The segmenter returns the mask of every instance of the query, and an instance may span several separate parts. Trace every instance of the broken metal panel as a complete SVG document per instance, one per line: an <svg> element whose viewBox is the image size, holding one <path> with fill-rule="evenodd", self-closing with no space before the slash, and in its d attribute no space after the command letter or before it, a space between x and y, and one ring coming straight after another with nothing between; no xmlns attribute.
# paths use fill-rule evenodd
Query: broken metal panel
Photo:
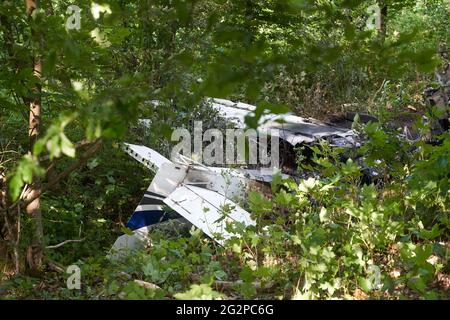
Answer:
<svg viewBox="0 0 450 320"><path fill-rule="evenodd" d="M319 139L329 139L332 144L335 137L339 140L334 145L354 146L355 142L354 138L355 134L353 130L338 127L327 124L314 119L304 118L289 114L276 115L272 114L263 114L259 120L258 125L258 131L276 136L286 141L294 146L305 143L311 143ZM251 106L246 104L238 103L222 99L210 99L211 105L219 114L233 123L239 128L245 128L245 117L254 115L255 106Z"/></svg>
<svg viewBox="0 0 450 320"><path fill-rule="evenodd" d="M175 163L163 163L160 168L156 174L149 187L148 191L161 195L163 198L167 197L170 193L174 191L177 186L184 180L188 171L186 166L174 164Z"/></svg>
<svg viewBox="0 0 450 320"><path fill-rule="evenodd" d="M314 128L308 127L305 131L303 127L298 127L292 130L290 129L271 129L270 133L275 136L277 136L281 139L286 141L292 145L295 146L302 144L310 144L320 139L327 139L330 143L331 146L353 147L357 145L353 136L349 134L329 131L318 132L313 134L309 134L309 132L314 130Z"/></svg>
<svg viewBox="0 0 450 320"><path fill-rule="evenodd" d="M344 145L349 147L354 146L356 134L353 130L339 127L325 123L315 119L299 117L290 113L285 114L263 114L259 120L258 125L258 132L271 133L292 144L293 146L304 143L311 143L319 139L329 139L333 145L333 138L338 138L336 145L340 146ZM248 116L254 116L254 111L256 110L256 106L240 102L234 102L226 99L210 98L208 100L212 108L216 110L221 116L235 124L236 127L242 129L246 128L245 119ZM149 127L152 122L148 119L141 119L140 122ZM346 140L341 138L347 138Z"/></svg>
<svg viewBox="0 0 450 320"><path fill-rule="evenodd" d="M339 136L350 136L354 134L352 130L349 130L345 128L341 128L318 122L317 120L313 120L302 118L295 116L287 115L285 116L279 116L272 118L270 123L263 125L263 129L269 129L276 128L282 130L286 130L297 133L300 133L307 136L316 137L320 137L320 138L334 135Z"/></svg>
<svg viewBox="0 0 450 320"><path fill-rule="evenodd" d="M245 175L239 171L226 168L213 167L205 168L191 165L184 183L190 185L204 188L218 193L230 199L240 198L241 200L245 195L246 187L249 181Z"/></svg>
<svg viewBox="0 0 450 320"><path fill-rule="evenodd" d="M218 111L219 115L229 120L235 124L238 128L245 128L245 117L250 114L252 114L252 112L248 110L244 109L240 109L226 105L222 104L214 103L212 103L212 107L217 111Z"/></svg>
<svg viewBox="0 0 450 320"><path fill-rule="evenodd" d="M244 174L248 175L248 179L261 182L270 183L273 181L273 176L278 173L279 173L279 171L275 171L270 168L263 168L259 169L240 169L240 171L244 172ZM285 174L281 174L282 178L283 179L287 179L291 177L290 175Z"/></svg>
<svg viewBox="0 0 450 320"><path fill-rule="evenodd" d="M126 227L132 231L132 235L126 234L119 237L113 247L113 251L117 252L123 250L135 250L143 247L147 238L147 228L163 221L167 218L167 213L164 209L164 203L169 204L174 200L184 196L187 200L192 200L192 207L189 201L183 204L183 208L174 202L170 207L180 214L190 217L189 221L200 228L208 235L216 239L215 233L222 234L226 223L214 222L221 218L221 205L227 205L231 210L228 218L248 224L253 222L248 222L248 213L241 209L228 199L234 197L242 199L245 194L249 173L226 168L210 168L193 163L189 165L167 162L161 164L159 169L136 209L126 225ZM195 213L206 213L202 210L208 210L207 216L195 223ZM141 146L134 146L134 151L154 151L147 148L143 149L135 148ZM192 197L194 190L196 194ZM223 237L227 237L226 233Z"/></svg>
<svg viewBox="0 0 450 320"><path fill-rule="evenodd" d="M273 180L273 176L275 172L271 169L266 168L260 169L232 169L220 167L208 167L206 171L203 167L194 166L190 166L186 177L183 183L189 185L197 186L214 191L224 196L229 199L238 199L240 200L245 199L248 187L252 182L269 183ZM286 174L282 174L282 178L285 179L289 178L290 176Z"/></svg>
<svg viewBox="0 0 450 320"><path fill-rule="evenodd" d="M110 260L116 260L134 251L141 250L151 245L151 239L150 234L156 231L162 232L168 236L186 236L189 234L189 230L192 226L192 224L182 217L167 220L155 225L146 226L136 230L131 235L125 234L120 236L115 242L107 256Z"/></svg>
<svg viewBox="0 0 450 320"><path fill-rule="evenodd" d="M163 156L157 152L147 147L140 145L136 145L132 144L124 143L123 148L125 152L148 168L154 170L158 169L165 163L171 163L171 161Z"/></svg>
<svg viewBox="0 0 450 320"><path fill-rule="evenodd" d="M132 251L136 250L140 250L144 249L148 245L150 245L150 239L148 236L149 231L149 227L146 226L141 228L134 231L131 235L125 234L119 236L116 240L107 256L108 259L116 260L121 257L125 256Z"/></svg>
<svg viewBox="0 0 450 320"><path fill-rule="evenodd" d="M250 111L252 111L256 110L256 106L240 102L236 102L238 103L229 100L217 98L211 98L210 97L209 102L219 104L224 106L229 107L236 109L236 108L239 109Z"/></svg>
<svg viewBox="0 0 450 320"><path fill-rule="evenodd" d="M124 235L119 238L114 246L118 248L134 248L143 243L147 236L149 225L162 221L166 214L163 209L165 204L174 210L217 242L223 244L224 240L232 236L226 229L227 222L238 222L248 226L255 224L249 213L230 199L244 200L249 189L254 188L260 190L270 188L269 184L273 178L274 172L270 169L263 170L249 169L235 169L215 167L208 167L184 156L180 155L172 162L155 151L144 146L125 144L125 151L137 160L153 170L158 171L128 224L134 230L133 235ZM328 139L332 145L345 146L352 145L355 141L355 133L351 130L332 126L313 119L307 119L288 114L282 115L264 114L260 120L259 131L275 135L288 142L293 146L304 143L312 143L318 139ZM252 114L257 107L222 99L211 99L212 106L224 117L234 122L237 127L245 129L245 117ZM289 178L287 174L282 178Z"/></svg>
<svg viewBox="0 0 450 320"><path fill-rule="evenodd" d="M234 235L225 230L228 222L240 222L247 226L256 224L251 218L250 214L231 201L216 192L194 186L185 185L178 188L163 201L165 203L214 240L223 245L225 239L229 238Z"/></svg>

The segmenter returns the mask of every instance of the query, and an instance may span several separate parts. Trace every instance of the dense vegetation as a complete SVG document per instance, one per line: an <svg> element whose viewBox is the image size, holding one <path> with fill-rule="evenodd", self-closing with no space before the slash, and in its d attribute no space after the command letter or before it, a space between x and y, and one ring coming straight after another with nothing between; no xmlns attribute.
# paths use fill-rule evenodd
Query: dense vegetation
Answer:
<svg viewBox="0 0 450 320"><path fill-rule="evenodd" d="M182 298L387 299L447 299L450 282L449 255L450 205L450 132L435 132L435 119L448 117L447 105L431 107L422 97L426 87L435 84L434 72L444 66L449 40L448 0L397 1L309 0L205 0L103 1L29 0L0 2L0 228L0 297L12 298L129 299ZM109 261L105 257L152 178L149 172L118 149L120 141L137 141L168 155L171 128L191 125L196 118L215 124L216 116L201 103L204 97L218 97L247 102L277 112L289 109L299 115L327 120L350 111L375 114L380 122L363 124L356 121L353 126L367 142L359 150L347 151L319 143L308 158L298 149L298 171L307 173L300 183L278 177L273 183L271 197L251 192L245 205L259 223L254 227L233 226L242 237L229 240L222 248L193 228L187 235L155 231L152 235L152 246L121 261ZM66 267L73 264L81 266L81 290L68 290ZM368 31L369 7L376 3L380 9L380 28ZM403 140L398 133L405 126L418 134L415 140ZM138 118L153 119L151 131L137 127ZM375 180L363 179L368 166L378 174ZM164 107L151 107L150 100L164 101ZM136 279L158 285L150 289ZM67 10L71 4L82 10ZM81 13L77 29L76 12ZM56 245L70 239L79 241Z"/></svg>

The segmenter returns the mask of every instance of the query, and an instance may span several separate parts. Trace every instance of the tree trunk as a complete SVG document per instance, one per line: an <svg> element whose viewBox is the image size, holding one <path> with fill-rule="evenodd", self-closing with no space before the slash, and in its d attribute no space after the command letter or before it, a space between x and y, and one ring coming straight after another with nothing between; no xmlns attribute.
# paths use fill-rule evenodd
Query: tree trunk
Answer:
<svg viewBox="0 0 450 320"><path fill-rule="evenodd" d="M40 206L40 198L39 196L26 206L26 211L33 219L33 238L31 244L27 250L27 266L32 270L37 271L42 268L43 260L43 235L42 216ZM33 154L33 147L40 134L41 124L41 87L39 83L32 89L32 98L29 104L29 128L30 154ZM40 81L42 72L42 62L39 54L33 53L33 73ZM30 192L27 194L27 198L31 199L38 193L40 193L40 182L38 177L33 177L33 181ZM37 0L26 0L26 9L30 19L33 11L37 9ZM39 35L33 34L33 36L39 37Z"/></svg>
<svg viewBox="0 0 450 320"><path fill-rule="evenodd" d="M380 0L378 4L380 8L380 28L378 34L382 42L384 42L386 37L387 27L388 3L387 5L386 0Z"/></svg>

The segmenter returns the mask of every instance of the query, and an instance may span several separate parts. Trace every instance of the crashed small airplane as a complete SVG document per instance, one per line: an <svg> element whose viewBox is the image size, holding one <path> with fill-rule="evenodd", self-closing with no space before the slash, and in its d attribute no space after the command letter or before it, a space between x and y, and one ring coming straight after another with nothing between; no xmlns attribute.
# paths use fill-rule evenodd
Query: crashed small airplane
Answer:
<svg viewBox="0 0 450 320"><path fill-rule="evenodd" d="M227 224L240 223L247 227L256 224L249 213L239 205L245 198L248 191L252 186L270 184L274 172L266 169L246 169L206 166L182 155L170 160L153 150L144 146L124 143L123 149L131 156L149 169L155 172L155 176L136 209L126 225L129 232L120 236L113 245L109 256L114 258L122 255L130 250L136 250L150 243L149 232L154 225L169 219L170 211L175 211L182 219L200 229L208 236L221 245L234 234L227 229ZM333 146L354 147L358 145L356 135L352 130L338 127L315 120L302 118L291 114L276 115L264 114L259 123L258 131L268 132L293 146L313 143L325 138ZM257 107L222 99L209 99L210 106L217 111L219 115L233 123L239 128L245 128L245 118L252 115ZM284 173L283 178L290 177Z"/></svg>

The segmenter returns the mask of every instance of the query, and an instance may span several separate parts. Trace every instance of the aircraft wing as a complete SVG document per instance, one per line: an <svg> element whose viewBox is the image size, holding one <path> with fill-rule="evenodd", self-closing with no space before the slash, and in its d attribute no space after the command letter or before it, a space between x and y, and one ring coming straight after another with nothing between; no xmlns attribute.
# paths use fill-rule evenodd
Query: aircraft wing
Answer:
<svg viewBox="0 0 450 320"><path fill-rule="evenodd" d="M233 223L237 222L242 223L246 226L255 225L255 221L251 218L249 213L241 208L235 203L229 200L224 196L214 191L190 185L182 185L175 189L164 201L165 203L194 225L200 229L218 243L223 245L225 239L229 238L234 235L226 229L227 222Z"/></svg>
<svg viewBox="0 0 450 320"><path fill-rule="evenodd" d="M355 140L356 136L354 131L349 129L339 127L332 125L313 119L300 117L289 113L280 115L270 114L263 114L259 120L258 127L259 132L269 133L282 139L294 146L305 143L311 143L320 139L330 139L331 145L352 147L357 144ZM237 127L242 129L246 127L245 122L245 118L254 114L255 106L248 105L240 102L236 103L224 99L210 98L211 108L215 109L222 117L231 121Z"/></svg>
<svg viewBox="0 0 450 320"><path fill-rule="evenodd" d="M151 170L156 171L165 163L172 163L171 161L152 149L149 148L142 145L137 145L125 143L123 145L123 149L125 152Z"/></svg>
<svg viewBox="0 0 450 320"><path fill-rule="evenodd" d="M220 244L233 235L226 228L227 223L241 222L246 226L255 224L249 213L227 198L216 191L183 183L194 183L192 176L188 179L188 167L165 162L158 172L126 225L130 232L118 237L111 250L109 257L115 260L128 252L140 249L149 243L149 231L152 226L168 219L164 205L168 206L175 211L190 223L201 229L204 233Z"/></svg>

